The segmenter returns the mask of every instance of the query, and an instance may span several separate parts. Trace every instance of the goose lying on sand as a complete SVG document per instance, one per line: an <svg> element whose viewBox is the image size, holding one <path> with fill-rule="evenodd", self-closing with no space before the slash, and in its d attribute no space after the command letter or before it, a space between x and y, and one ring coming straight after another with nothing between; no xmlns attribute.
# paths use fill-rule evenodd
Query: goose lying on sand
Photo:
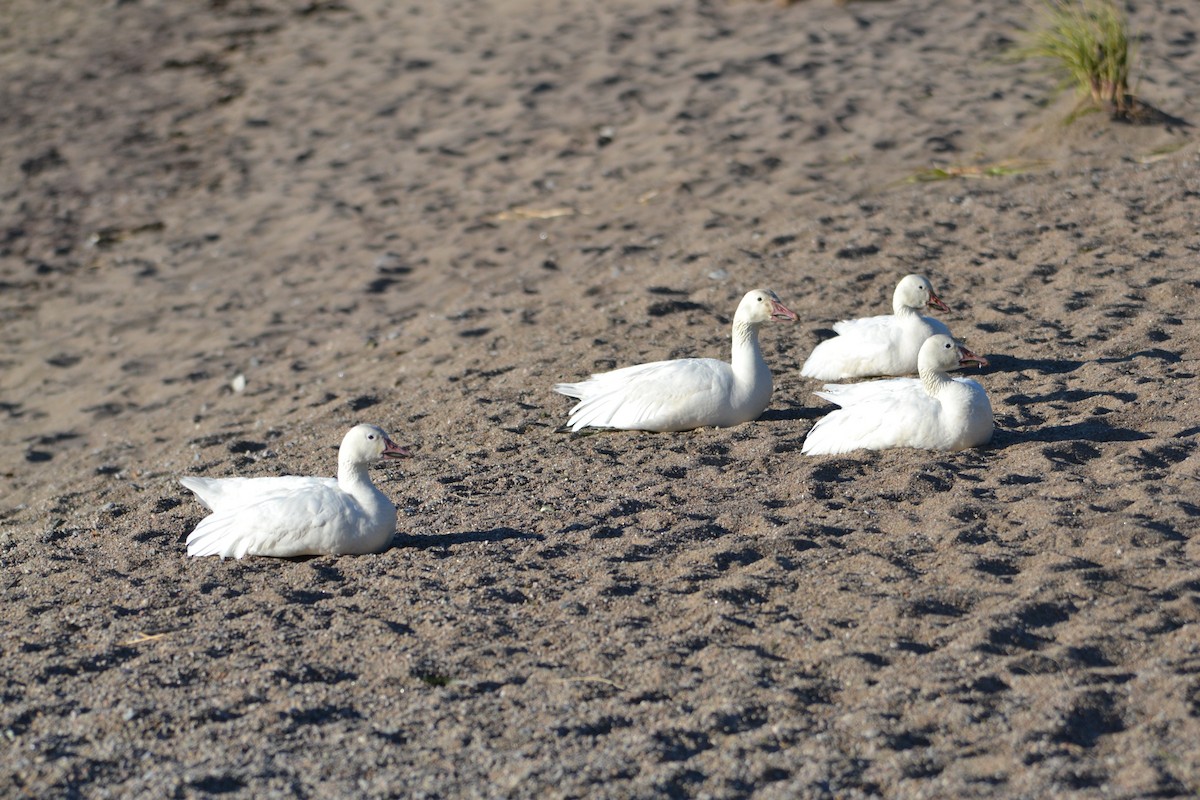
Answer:
<svg viewBox="0 0 1200 800"><path fill-rule="evenodd" d="M570 411L567 426L574 432L589 427L665 432L690 430L701 427L729 427L756 419L768 406L772 392L772 375L762 355L758 339L758 327L771 320L795 321L796 315L785 307L774 293L766 289L747 292L737 308L732 325L732 358L730 364L713 358L690 358L641 364L594 375L582 382L556 384L553 390L579 400Z"/></svg>
<svg viewBox="0 0 1200 800"><path fill-rule="evenodd" d="M945 335L934 335L922 345L919 355L919 378L896 378L850 384L831 384L815 394L842 407L819 419L807 435L801 452L811 455L843 453L858 449L877 450L902 447L947 451L956 451L985 444L992 437L994 425L991 404L983 387L972 379L950 377L946 371L971 363L986 365L985 359L972 353Z"/></svg>
<svg viewBox="0 0 1200 800"><path fill-rule="evenodd" d="M188 476L179 479L212 514L203 519L187 539L187 555L242 558L247 555L285 557L330 554L362 554L384 550L394 535L397 517L395 505L372 483L366 468L382 459L408 456L379 427L362 424L347 432L338 451L338 479L296 476L218 479Z"/></svg>
<svg viewBox="0 0 1200 800"><path fill-rule="evenodd" d="M928 280L921 275L909 274L899 282L893 294L893 314L841 321L833 326L836 336L817 345L801 369L801 375L823 381L832 381L875 376L910 375L917 371L917 355L924 341L934 334L951 335L948 327L939 320L921 316L920 311L928 306L948 313L948 308L936 294Z"/></svg>

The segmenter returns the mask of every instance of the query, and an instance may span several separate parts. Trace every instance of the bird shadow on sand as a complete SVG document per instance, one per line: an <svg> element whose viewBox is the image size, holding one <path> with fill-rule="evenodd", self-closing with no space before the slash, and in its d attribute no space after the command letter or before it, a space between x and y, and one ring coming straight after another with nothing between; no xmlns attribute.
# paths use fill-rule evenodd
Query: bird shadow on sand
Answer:
<svg viewBox="0 0 1200 800"><path fill-rule="evenodd" d="M787 408L772 408L765 411L756 419L760 421L787 421L810 420L823 416L830 411L831 407L826 404L822 407L816 406L795 406ZM814 403L819 404L824 402L814 398Z"/></svg>
<svg viewBox="0 0 1200 800"><path fill-rule="evenodd" d="M1104 397L1123 403L1134 403L1138 398L1137 393L1078 389L1064 389L1039 395L1013 394L1004 398L1005 402L1020 408L1046 403L1075 403L1090 399Z"/></svg>
<svg viewBox="0 0 1200 800"><path fill-rule="evenodd" d="M996 428L990 447L1000 449L1014 445L1035 442L1051 444L1067 442L1078 442L1084 444L1114 442L1125 442L1146 440L1152 438L1149 434L1129 428L1123 428L1109 425L1101 420L1089 420L1084 422L1061 425L1044 426L1023 430Z"/></svg>
<svg viewBox="0 0 1200 800"><path fill-rule="evenodd" d="M485 531L472 531L448 534L397 534L393 540L393 547L424 549L433 548L442 548L470 543L487 542L497 542L509 540L528 540L541 541L545 539L544 535L503 527Z"/></svg>
<svg viewBox="0 0 1200 800"><path fill-rule="evenodd" d="M1067 374L1073 372L1083 365L1085 361L1044 359L1024 359L1001 354L993 355L988 353L987 357L989 368L981 373L985 375L992 372L1015 372L1031 370L1044 374ZM965 370L960 373L972 378Z"/></svg>
<svg viewBox="0 0 1200 800"><path fill-rule="evenodd" d="M1087 363L1106 364L1127 363L1139 358L1155 359L1168 364L1179 363L1183 358L1181 354L1160 348L1149 348L1126 355L1096 358L1092 361L1041 359L1025 359L1002 354L988 355L989 367L984 373L1032 370L1043 374L1054 375L1069 374Z"/></svg>
<svg viewBox="0 0 1200 800"><path fill-rule="evenodd" d="M1096 363L1103 364L1124 363L1139 358L1145 358L1156 359L1168 364L1175 364L1183 360L1182 354L1159 348L1148 348L1125 356L1115 357L1104 357L1096 359Z"/></svg>

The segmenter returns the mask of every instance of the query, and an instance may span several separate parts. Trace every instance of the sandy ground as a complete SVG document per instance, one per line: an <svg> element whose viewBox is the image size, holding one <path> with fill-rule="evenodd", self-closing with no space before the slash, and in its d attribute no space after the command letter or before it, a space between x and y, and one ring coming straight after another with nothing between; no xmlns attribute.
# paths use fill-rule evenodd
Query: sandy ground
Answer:
<svg viewBox="0 0 1200 800"><path fill-rule="evenodd" d="M1186 125L1117 125L1096 114L1062 125L1073 104L1042 73L1002 57L1031 13L1019 0L893 0L888 2L550 1L8 0L0 27L0 564L4 621L0 631L0 793L6 797L1191 797L1200 793L1200 417L1196 373L1200 334L1200 147ZM902 451L809 458L799 452L807 429L827 408L797 367L836 319L885 312L897 277L926 273L953 309L943 319L992 365L976 375L990 393L998 429L991 446L955 455ZM205 512L177 482L179 475L333 474L340 436L358 420L381 424L416 457L375 473L401 515L394 547L375 556L295 560L187 558L183 539ZM732 429L673 434L557 432L571 403L549 387L612 366L686 355L725 355L736 300L756 286L774 289L800 320L763 329L776 395L761 420ZM1139 95L1183 120L1200 121L1200 20L1188 0L1137 2ZM914 182L930 168L971 172L999 164L1004 174Z"/></svg>

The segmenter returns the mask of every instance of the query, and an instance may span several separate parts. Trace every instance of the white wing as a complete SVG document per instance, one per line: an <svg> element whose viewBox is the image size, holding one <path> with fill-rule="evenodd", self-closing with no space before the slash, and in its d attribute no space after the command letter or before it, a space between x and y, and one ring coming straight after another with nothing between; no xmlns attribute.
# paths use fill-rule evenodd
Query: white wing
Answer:
<svg viewBox="0 0 1200 800"><path fill-rule="evenodd" d="M568 426L574 431L589 427L658 431L677 431L712 425L725 425L732 408L733 373L729 365L716 359L697 358L646 363L594 375L587 381L555 385L555 391L580 400L570 411Z"/></svg>

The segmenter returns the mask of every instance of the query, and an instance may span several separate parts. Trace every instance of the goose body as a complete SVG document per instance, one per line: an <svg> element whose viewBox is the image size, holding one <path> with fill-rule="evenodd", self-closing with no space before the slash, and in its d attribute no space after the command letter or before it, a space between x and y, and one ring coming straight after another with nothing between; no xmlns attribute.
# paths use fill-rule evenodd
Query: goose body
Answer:
<svg viewBox="0 0 1200 800"><path fill-rule="evenodd" d="M948 327L941 321L919 314L927 306L948 312L949 308L935 293L930 282L921 275L907 275L899 282L893 294L893 314L841 321L833 326L836 336L818 344L801 368L801 374L806 377L827 381L879 376L909 375L917 372L917 355L924 341L935 334L950 335Z"/></svg>
<svg viewBox="0 0 1200 800"><path fill-rule="evenodd" d="M806 436L802 452L811 455L838 454L860 449L878 450L905 447L944 451L957 451L984 444L991 439L994 427L993 414L989 398L981 385L972 379L950 377L946 371L971 363L986 365L986 361L955 342L951 337L939 334L931 337L922 345L919 356L919 378L896 378L841 385L827 385L815 394L841 407L818 421Z"/></svg>
<svg viewBox="0 0 1200 800"><path fill-rule="evenodd" d="M339 449L338 478L288 476L253 478L206 478L187 475L179 480L212 514L204 518L187 538L187 555L231 557L260 556L285 557L372 553L386 548L396 529L396 509L390 499L372 484L366 468L384 458L402 457L408 454L393 443L379 427L359 424L346 434Z"/></svg>
<svg viewBox="0 0 1200 800"><path fill-rule="evenodd" d="M731 362L710 358L692 358L646 363L597 374L581 382L556 384L553 390L579 400L570 410L567 425L573 432L588 427L664 432L689 430L702 427L729 427L756 419L768 406L773 389L771 372L761 353L757 331L762 324L775 319L794 321L797 316L783 305L773 291L757 290L747 293L740 302L733 321Z"/></svg>

